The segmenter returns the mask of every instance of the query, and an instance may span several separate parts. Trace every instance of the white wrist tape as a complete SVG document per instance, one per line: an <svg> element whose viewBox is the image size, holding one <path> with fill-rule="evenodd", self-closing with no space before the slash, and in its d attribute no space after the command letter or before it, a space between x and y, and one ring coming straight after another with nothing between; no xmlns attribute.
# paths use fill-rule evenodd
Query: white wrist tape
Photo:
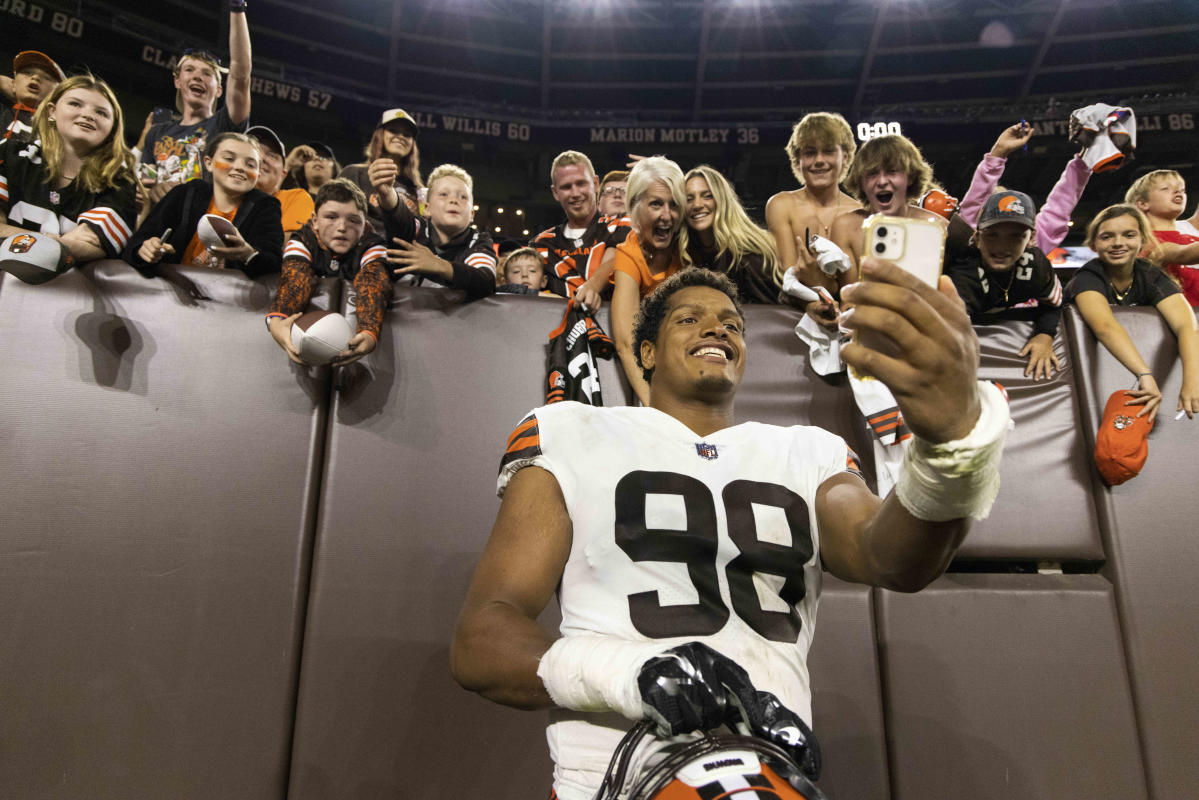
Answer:
<svg viewBox="0 0 1199 800"><path fill-rule="evenodd" d="M999 466L1006 434L1011 425L1008 403L1001 390L991 382L979 381L980 416L972 431L962 439L934 445L915 436L907 450L895 491L898 500L914 517L928 521L942 521L969 517L983 520L988 514L999 489Z"/></svg>
<svg viewBox="0 0 1199 800"><path fill-rule="evenodd" d="M557 640L541 658L537 672L552 700L560 707L578 711L615 711L634 721L643 719L642 700L636 679L644 663L663 652L662 644L654 642L636 642L598 635L570 635Z"/></svg>

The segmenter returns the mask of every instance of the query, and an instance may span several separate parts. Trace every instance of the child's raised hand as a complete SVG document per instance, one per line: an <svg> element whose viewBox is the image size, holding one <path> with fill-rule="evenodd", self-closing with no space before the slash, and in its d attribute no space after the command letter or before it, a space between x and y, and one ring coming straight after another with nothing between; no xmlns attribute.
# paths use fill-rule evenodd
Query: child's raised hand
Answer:
<svg viewBox="0 0 1199 800"><path fill-rule="evenodd" d="M1033 135L1033 127L1025 121L1021 122L1004 129L991 149L991 155L1002 158L1006 158L1012 153L1026 145Z"/></svg>

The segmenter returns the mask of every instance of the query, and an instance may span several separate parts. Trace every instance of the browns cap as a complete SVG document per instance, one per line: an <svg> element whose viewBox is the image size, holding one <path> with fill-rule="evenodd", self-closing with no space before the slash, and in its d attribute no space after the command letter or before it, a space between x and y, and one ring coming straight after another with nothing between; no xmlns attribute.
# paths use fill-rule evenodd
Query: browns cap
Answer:
<svg viewBox="0 0 1199 800"><path fill-rule="evenodd" d="M66 75L56 62L47 55L39 51L33 50L26 50L18 53L14 59L13 66L14 74L24 68L31 66L40 67L61 81L66 79Z"/></svg>
<svg viewBox="0 0 1199 800"><path fill-rule="evenodd" d="M1035 219L1036 207L1029 195L1018 191L1007 190L993 193L987 200L980 215L977 227L980 230L1002 222L1015 222L1030 228L1035 227Z"/></svg>
<svg viewBox="0 0 1199 800"><path fill-rule="evenodd" d="M1126 401L1134 397L1129 391L1121 390L1113 393L1107 401L1096 438L1094 457L1098 469L1107 484L1115 487L1138 475L1147 460L1148 450L1147 437L1153 425L1148 416L1136 416L1139 410L1137 406L1127 406Z"/></svg>

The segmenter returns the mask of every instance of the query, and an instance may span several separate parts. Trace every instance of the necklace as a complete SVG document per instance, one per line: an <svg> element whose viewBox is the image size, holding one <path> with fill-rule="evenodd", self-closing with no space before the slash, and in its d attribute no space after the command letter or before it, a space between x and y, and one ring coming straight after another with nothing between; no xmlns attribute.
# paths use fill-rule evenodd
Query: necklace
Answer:
<svg viewBox="0 0 1199 800"><path fill-rule="evenodd" d="M839 208L841 204L840 192L836 195L836 199L831 208L831 212L827 222L821 218L820 211L821 206L812 193L805 186L803 190L813 207L813 215L826 238L829 236L832 222L835 220Z"/></svg>
<svg viewBox="0 0 1199 800"><path fill-rule="evenodd" d="M1113 282L1109 281L1109 283L1115 296L1117 303L1122 303L1124 299L1132 288L1132 282L1127 286L1123 292L1119 291Z"/></svg>
<svg viewBox="0 0 1199 800"><path fill-rule="evenodd" d="M1009 304L1009 293L1013 285L1016 278L1016 269L1012 268L1012 273L1006 288L1003 288L1004 297L1003 301L1005 306Z"/></svg>

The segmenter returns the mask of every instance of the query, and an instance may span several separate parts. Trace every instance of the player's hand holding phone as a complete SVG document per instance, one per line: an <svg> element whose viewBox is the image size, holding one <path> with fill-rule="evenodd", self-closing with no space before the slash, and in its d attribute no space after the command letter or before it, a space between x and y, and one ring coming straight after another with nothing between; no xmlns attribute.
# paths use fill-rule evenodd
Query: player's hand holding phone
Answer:
<svg viewBox="0 0 1199 800"><path fill-rule="evenodd" d="M839 324L855 333L854 340L840 351L845 362L860 373L882 380L894 395L910 431L933 444L960 439L970 432L979 416L978 382L979 344L964 307L948 276L940 276L940 248L917 243L921 234L912 235L910 226L898 259L883 258L895 254L893 239L896 222L890 218L868 220L860 281L842 288L842 299L849 307L839 316ZM917 221L905 220L908 226Z"/></svg>

